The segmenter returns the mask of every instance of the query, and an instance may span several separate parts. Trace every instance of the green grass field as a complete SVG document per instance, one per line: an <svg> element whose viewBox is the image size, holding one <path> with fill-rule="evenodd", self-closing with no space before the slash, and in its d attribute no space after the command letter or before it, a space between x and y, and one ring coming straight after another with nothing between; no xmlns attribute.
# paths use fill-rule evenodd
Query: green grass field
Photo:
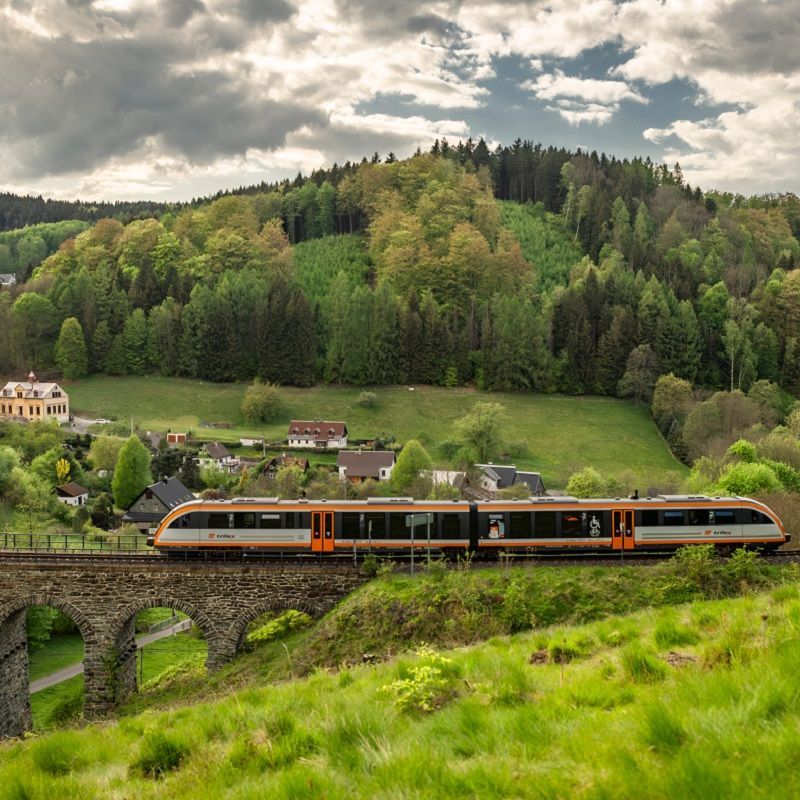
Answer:
<svg viewBox="0 0 800 800"><path fill-rule="evenodd" d="M523 453L512 459L519 467L542 472L547 486L563 487L572 472L588 465L639 488L674 485L687 474L686 469L671 455L645 408L611 398L481 392L468 388L414 387L380 387L373 389L379 400L374 408L362 408L356 402L361 389L321 386L308 389L283 388L286 412L280 422L258 427L249 426L241 416L240 404L245 384L216 384L177 378L92 376L68 386L74 413L132 421L144 429L190 431L199 439L233 442L244 434L266 436L270 442L284 439L290 418L346 420L351 438L372 438L382 433L393 434L400 443L418 437L437 458L437 445L452 437L452 423L479 401L499 402L505 409L505 435L507 443ZM202 423L231 422L235 428L215 430L202 427Z"/></svg>
<svg viewBox="0 0 800 800"><path fill-rule="evenodd" d="M438 653L430 650L400 655L388 663L318 671L304 679L239 692L204 704L129 717L117 723L67 730L0 747L0 797L253 798L475 798L695 799L798 797L800 774L796 769L800 705L795 668L799 655L800 586L790 582L742 598L708 601L617 616L578 626L558 626L512 636L495 636L478 645Z"/></svg>

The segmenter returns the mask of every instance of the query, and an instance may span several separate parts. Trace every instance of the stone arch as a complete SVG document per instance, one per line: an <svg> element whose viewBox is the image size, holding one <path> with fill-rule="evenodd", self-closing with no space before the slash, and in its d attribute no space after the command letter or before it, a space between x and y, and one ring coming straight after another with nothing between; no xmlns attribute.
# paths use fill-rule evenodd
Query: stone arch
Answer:
<svg viewBox="0 0 800 800"><path fill-rule="evenodd" d="M229 650L233 656L240 651L249 625L261 615L270 612L283 612L291 610L301 611L316 619L324 614L324 610L313 604L306 601L295 601L279 599L261 601L248 606L237 619L226 636Z"/></svg>
<svg viewBox="0 0 800 800"><path fill-rule="evenodd" d="M93 625L86 615L73 604L49 593L36 593L25 595L0 607L0 628L16 613L25 610L33 606L49 606L63 613L75 623L83 639L85 649L97 643L97 636Z"/></svg>
<svg viewBox="0 0 800 800"><path fill-rule="evenodd" d="M125 627L139 612L151 608L169 608L178 610L187 615L200 629L206 641L210 643L215 638L216 629L208 615L194 604L174 598L160 595L156 597L148 597L140 598L126 606L111 622L109 628L111 638L116 641Z"/></svg>

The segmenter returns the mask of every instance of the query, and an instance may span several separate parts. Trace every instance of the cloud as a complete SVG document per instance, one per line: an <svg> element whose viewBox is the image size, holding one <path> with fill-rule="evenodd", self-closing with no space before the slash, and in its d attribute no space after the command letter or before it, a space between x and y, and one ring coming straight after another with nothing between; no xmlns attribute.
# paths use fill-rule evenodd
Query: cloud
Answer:
<svg viewBox="0 0 800 800"><path fill-rule="evenodd" d="M405 155L437 138L476 135L476 126L491 134L499 113L490 82L503 77L505 57L527 65L530 77L522 86L564 127L591 123L594 148L626 102L659 120L643 127L641 143L682 164L688 180L706 186L766 188L800 182L800 153L794 132L800 127L800 0L429 0L160 0L0 0L0 148L0 181L5 186L24 186L48 193L91 190L104 197L150 191L165 196L282 175L379 150ZM684 107L651 102L654 87L677 80L690 87ZM602 69L589 56L601 47Z"/></svg>
<svg viewBox="0 0 800 800"><path fill-rule="evenodd" d="M585 122L606 123L618 109L622 100L628 100L648 104L648 99L633 89L625 81L583 78L568 76L559 70L552 73L539 75L536 79L523 82L522 88L531 91L538 99L555 101L555 105L545 107L558 113L571 124L575 125Z"/></svg>

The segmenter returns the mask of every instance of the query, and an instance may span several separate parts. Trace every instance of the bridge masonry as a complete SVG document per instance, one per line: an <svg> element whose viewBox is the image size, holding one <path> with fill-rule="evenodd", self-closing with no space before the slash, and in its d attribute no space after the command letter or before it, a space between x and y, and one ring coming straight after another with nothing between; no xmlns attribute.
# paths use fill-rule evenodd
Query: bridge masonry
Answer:
<svg viewBox="0 0 800 800"><path fill-rule="evenodd" d="M120 561L111 557L87 557L26 559L0 554L0 738L19 736L31 728L31 720L25 616L28 606L50 605L74 620L84 640L85 715L101 716L136 690L136 654L134 627L136 614L146 608L167 607L185 612L201 630L208 644L207 670L217 670L234 657L241 646L248 625L263 612L298 609L314 617L321 616L368 579L359 569L328 564L291 566L179 563L153 557Z"/></svg>

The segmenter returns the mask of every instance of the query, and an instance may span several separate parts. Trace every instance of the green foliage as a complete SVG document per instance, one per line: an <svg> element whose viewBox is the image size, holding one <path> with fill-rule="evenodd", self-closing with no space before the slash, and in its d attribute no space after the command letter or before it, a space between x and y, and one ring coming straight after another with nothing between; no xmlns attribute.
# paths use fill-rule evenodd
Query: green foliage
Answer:
<svg viewBox="0 0 800 800"><path fill-rule="evenodd" d="M749 496L763 492L773 492L782 490L782 484L775 472L770 466L762 463L743 463L730 464L720 477L717 484L718 490L722 493Z"/></svg>
<svg viewBox="0 0 800 800"><path fill-rule="evenodd" d="M79 737L75 732L69 731L55 733L46 738L36 742L31 751L31 755L34 766L43 773L50 776L59 776L66 775L87 765L90 760L82 750Z"/></svg>
<svg viewBox="0 0 800 800"><path fill-rule="evenodd" d="M158 779L179 768L187 758L191 751L189 744L173 734L160 730L148 730L142 739L138 754L131 764L131 772L148 778Z"/></svg>
<svg viewBox="0 0 800 800"><path fill-rule="evenodd" d="M743 439L739 439L728 448L728 454L737 458L742 462L747 463L753 463L756 459L756 449L753 443Z"/></svg>
<svg viewBox="0 0 800 800"><path fill-rule="evenodd" d="M63 371L65 379L75 379L85 376L88 371L88 354L83 330L79 321L74 316L63 321L58 339L55 346L55 359Z"/></svg>
<svg viewBox="0 0 800 800"><path fill-rule="evenodd" d="M504 409L499 403L482 402L476 404L468 413L454 423L454 433L464 449L475 461L484 463L492 459L499 451L502 445L503 437L502 433Z"/></svg>
<svg viewBox="0 0 800 800"><path fill-rule="evenodd" d="M735 550L728 561L727 566L728 573L736 580L753 584L759 583L764 579L760 566L758 553L754 550L749 550L743 547Z"/></svg>
<svg viewBox="0 0 800 800"><path fill-rule="evenodd" d="M328 297L332 283L340 273L344 273L350 286L354 287L364 283L369 274L370 266L363 239L360 235L329 236L298 243L294 248L297 278L299 284L311 302L322 302Z"/></svg>
<svg viewBox="0 0 800 800"><path fill-rule="evenodd" d="M118 508L127 509L135 499L152 481L152 476L150 470L150 454L137 435L131 435L122 446L119 452L112 482L112 489L115 503Z"/></svg>
<svg viewBox="0 0 800 800"><path fill-rule="evenodd" d="M101 435L93 438L89 455L94 469L112 472L115 468L119 455L121 449L126 441L121 438L110 436Z"/></svg>
<svg viewBox="0 0 800 800"><path fill-rule="evenodd" d="M392 483L396 490L401 493L411 491L420 480L423 472L432 469L432 462L427 452L420 442L412 439L404 447L397 458L392 474Z"/></svg>
<svg viewBox="0 0 800 800"><path fill-rule="evenodd" d="M567 495L579 498L592 498L608 496L617 494L619 488L616 482L601 474L592 467L586 467L570 477L566 489Z"/></svg>
<svg viewBox="0 0 800 800"><path fill-rule="evenodd" d="M667 677L668 671L667 665L638 643L633 643L624 648L621 655L622 667L627 677L635 683L654 683L662 681Z"/></svg>
<svg viewBox="0 0 800 800"><path fill-rule="evenodd" d="M376 393L369 391L362 391L359 395L356 401L360 407L372 409L376 407L378 400Z"/></svg>
<svg viewBox="0 0 800 800"><path fill-rule="evenodd" d="M661 620L656 626L654 632L654 638L657 645L660 649L665 649L696 644L700 639L699 635L693 627L683 624L668 616L664 615Z"/></svg>
<svg viewBox="0 0 800 800"><path fill-rule="evenodd" d="M278 386L270 383L263 383L256 378L245 392L241 405L242 414L247 421L256 424L262 422L273 422L285 413L283 403Z"/></svg>
<svg viewBox="0 0 800 800"><path fill-rule="evenodd" d="M382 687L382 691L393 698L395 707L402 712L430 713L441 707L455 696L457 688L457 681L461 674L458 665L451 659L438 653L428 646L422 644L415 652L416 660L414 664L400 666L398 679Z"/></svg>
<svg viewBox="0 0 800 800"><path fill-rule="evenodd" d="M252 646L256 646L284 638L291 633L308 627L312 624L312 620L306 613L295 610L289 610L277 617L266 622L248 633L246 639L247 643Z"/></svg>
<svg viewBox="0 0 800 800"><path fill-rule="evenodd" d="M26 613L26 629L28 641L28 645L31 651L37 650L43 647L50 639L53 629L54 624L59 615L57 610L49 606L30 606Z"/></svg>

